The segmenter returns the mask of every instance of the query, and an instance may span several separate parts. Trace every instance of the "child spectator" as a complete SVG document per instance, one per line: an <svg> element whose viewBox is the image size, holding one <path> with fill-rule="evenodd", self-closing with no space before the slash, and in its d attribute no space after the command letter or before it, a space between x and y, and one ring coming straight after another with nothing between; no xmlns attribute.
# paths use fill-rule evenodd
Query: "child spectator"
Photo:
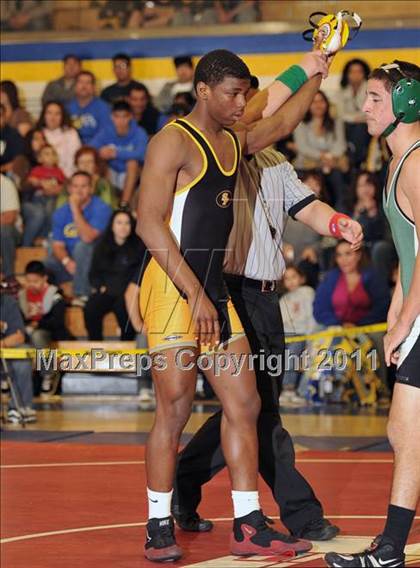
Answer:
<svg viewBox="0 0 420 568"><path fill-rule="evenodd" d="M16 129L23 138L32 127L33 123L32 117L29 113L21 104L19 100L18 89L14 82L7 80L3 80L0 84L0 103L4 105L6 109L6 116L11 127Z"/></svg>
<svg viewBox="0 0 420 568"><path fill-rule="evenodd" d="M44 105L48 102L53 101L57 101L65 104L74 98L74 88L77 75L80 73L82 64L81 59L77 56L73 54L64 55L63 62L63 76L48 83L42 96L42 104Z"/></svg>
<svg viewBox="0 0 420 568"><path fill-rule="evenodd" d="M131 58L127 55L123 53L117 53L112 59L114 75L117 81L104 89L102 91L100 96L105 102L111 105L118 100L127 100L131 89L140 85L140 84L132 78L132 73Z"/></svg>
<svg viewBox="0 0 420 568"><path fill-rule="evenodd" d="M84 145L90 145L91 141L100 130L109 124L110 120L110 110L108 105L101 99L95 96L96 80L94 74L89 71L81 71L76 78L75 91L75 98L70 101L67 105L67 109L71 117L73 125L77 130L81 140Z"/></svg>
<svg viewBox="0 0 420 568"><path fill-rule="evenodd" d="M51 217L55 207L57 196L60 192L66 179L63 172L58 166L58 156L56 150L49 144L43 146L38 154L39 165L35 166L30 172L25 184L31 186L33 191L31 199L25 201L22 205L22 210L24 222L23 246L32 246L35 239L39 236L47 237L51 224Z"/></svg>
<svg viewBox="0 0 420 568"><path fill-rule="evenodd" d="M20 308L24 317L26 334L31 345L38 349L48 348L53 340L69 340L71 336L65 327L65 311L66 307L64 299L57 287L48 283L47 273L44 265L39 261L31 261L26 265L24 285L18 296ZM41 370L42 379L41 394L51 394L52 382L55 373Z"/></svg>
<svg viewBox="0 0 420 568"><path fill-rule="evenodd" d="M283 321L285 336L291 338L295 335L303 335L312 333L316 327L316 323L313 316L313 302L315 293L313 289L305 284L305 277L302 271L295 266L289 266L285 271L283 278L283 282L284 286L287 291L280 299L280 307ZM293 404L298 405L306 404L304 399L297 395L297 389L301 371L298 358L302 355L306 345L305 341L292 342L287 344L284 364L285 368L282 391L279 401L281 405Z"/></svg>
<svg viewBox="0 0 420 568"><path fill-rule="evenodd" d="M74 170L74 156L76 152L81 145L79 137L76 131L71 125L69 117L62 104L58 102L48 102L43 108L36 128L42 129L48 143L55 148L59 158L59 166L63 171L66 177L70 177Z"/></svg>
<svg viewBox="0 0 420 568"><path fill-rule="evenodd" d="M340 208L341 203L345 193L346 186L343 173L348 170L348 162L346 154L346 142L343 121L331 118L329 100L322 91L318 91L314 98L309 110L302 123L299 124L294 133L297 155L295 162L296 169L304 170L316 168L322 171L326 178L328 188L336 208Z"/></svg>
<svg viewBox="0 0 420 568"><path fill-rule="evenodd" d="M31 359L8 359L1 362L2 370L8 373L17 390L21 400L22 406L21 410L24 422L36 422L36 413L33 408L33 393L32 370L32 363ZM0 294L0 312L1 316L0 325L0 348L14 348L23 346L25 337L25 329L23 320L16 300L7 294ZM20 422L20 415L11 396L9 403L9 407L7 419L9 422L16 423Z"/></svg>
<svg viewBox="0 0 420 568"><path fill-rule="evenodd" d="M154 106L149 92L146 86L140 83L138 85L131 88L129 94L128 99L133 115L134 119L139 126L145 129L149 136L153 135L165 125L168 120L168 116L159 112Z"/></svg>
<svg viewBox="0 0 420 568"><path fill-rule="evenodd" d="M109 181L105 178L106 166L105 162L101 160L96 149L89 146L83 146L76 152L75 159L75 167L77 171L83 171L89 173L92 177L92 181L94 188L94 195L98 197L114 209L118 206L118 197L115 190ZM63 189L57 199L56 207L58 208L67 203L68 199L67 187Z"/></svg>
<svg viewBox="0 0 420 568"><path fill-rule="evenodd" d="M124 294L134 272L138 270L140 241L135 232L135 221L129 212L117 210L113 213L107 228L95 247L89 277L93 292L84 308L85 323L90 340L103 340L102 324L103 316L112 311L116 315L121 332L120 340L130 340L134 338L135 331L129 319L125 304Z"/></svg>
<svg viewBox="0 0 420 568"><path fill-rule="evenodd" d="M27 201L31 200L33 191L33 187L27 182L28 175L32 168L39 165L38 158L38 154L42 147L47 144L45 136L42 129L35 128L30 130L24 138L23 153L16 158L14 168L15 175L20 181L18 188L22 205Z"/></svg>
<svg viewBox="0 0 420 568"><path fill-rule="evenodd" d="M99 132L91 142L92 146L98 149L99 156L109 164L109 177L112 183L121 193L120 205L128 205L134 192L139 177L139 163L144 161L148 137L146 131L135 123L130 106L126 101L119 101L113 104L112 115L112 121L110 125Z"/></svg>
<svg viewBox="0 0 420 568"><path fill-rule="evenodd" d="M112 209L100 199L93 195L92 177L86 172L75 172L69 181L69 201L54 212L52 224L53 241L52 246L52 254L45 262L46 267L54 274L57 283L73 280L74 293L76 297L72 304L84 307L90 292L89 273L95 239L96 240L107 225Z"/></svg>
<svg viewBox="0 0 420 568"><path fill-rule="evenodd" d="M348 61L343 70L341 81L341 87L337 104L337 112L338 116L344 123L350 158L353 166L359 168L366 158L370 137L367 130L366 119L365 113L363 113L362 108L366 95L367 81L370 71L369 65L363 60L359 59L353 59Z"/></svg>

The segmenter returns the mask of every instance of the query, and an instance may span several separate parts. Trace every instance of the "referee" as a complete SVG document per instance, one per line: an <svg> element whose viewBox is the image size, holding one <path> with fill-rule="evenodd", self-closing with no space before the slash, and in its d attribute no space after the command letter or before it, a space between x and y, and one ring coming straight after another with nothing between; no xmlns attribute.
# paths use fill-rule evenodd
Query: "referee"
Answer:
<svg viewBox="0 0 420 568"><path fill-rule="evenodd" d="M280 519L293 536L310 540L330 540L339 533L339 529L324 518L322 506L308 483L295 467L295 454L292 439L283 426L279 411L279 400L282 378L282 365L275 371L267 372L265 363L270 355L284 356L284 334L276 283L282 276L285 266L282 250L282 236L286 214L297 219L321 234L344 238L358 249L362 239L362 230L359 224L346 216L335 212L330 206L317 200L313 192L299 180L294 169L279 152L269 148L242 159L235 193L234 222L225 257L225 278L232 301L244 327L253 354L264 355L258 358L255 366L257 385L262 404L258 425L259 455L259 471L271 490L280 510ZM201 518L197 512L201 497L201 487L226 466L221 447L220 431L222 410L209 418L178 456L172 511L179 526L186 531L204 532L212 529L212 522Z"/></svg>

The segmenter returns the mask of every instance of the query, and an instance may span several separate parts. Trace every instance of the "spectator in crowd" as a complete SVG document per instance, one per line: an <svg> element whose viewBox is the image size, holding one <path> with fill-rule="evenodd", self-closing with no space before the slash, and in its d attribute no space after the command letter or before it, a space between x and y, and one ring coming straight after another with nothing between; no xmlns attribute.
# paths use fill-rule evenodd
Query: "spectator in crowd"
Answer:
<svg viewBox="0 0 420 568"><path fill-rule="evenodd" d="M196 0L192 2L191 0L177 0L174 4L176 9L171 21L173 26L213 25L217 24L217 16L214 5L214 0Z"/></svg>
<svg viewBox="0 0 420 568"><path fill-rule="evenodd" d="M98 152L95 148L88 146L83 146L76 152L75 159L75 169L78 171L85 171L91 175L94 189L94 195L98 197L114 209L118 206L118 197L114 188L105 176L106 172L106 163L100 159ZM58 208L68 202L68 189L64 187L57 199L56 207Z"/></svg>
<svg viewBox="0 0 420 568"><path fill-rule="evenodd" d="M283 277L283 285L287 292L281 297L279 303L284 325L285 336L293 339L293 336L309 334L315 330L317 325L313 316L313 302L315 293L312 287L306 285L305 274L296 266L292 265L285 269ZM296 393L301 371L299 359L306 346L306 341L296 341L287 344L285 358L285 369L282 386L282 392L279 399L280 405L304 405L306 401Z"/></svg>
<svg viewBox="0 0 420 568"><path fill-rule="evenodd" d="M171 122L173 120L187 116L191 111L195 104L195 100L189 92L179 93L174 97L174 101L170 110L169 115L166 115L167 122Z"/></svg>
<svg viewBox="0 0 420 568"><path fill-rule="evenodd" d="M326 178L328 188L333 198L335 209L341 209L346 186L343 173L348 170L348 163L346 155L346 143L343 122L339 119L332 119L330 112L330 104L328 99L322 91L318 91L314 98L309 110L302 123L299 124L294 133L294 140L296 144L297 156L295 162L295 167L300 170L304 170L316 168L322 171Z"/></svg>
<svg viewBox="0 0 420 568"><path fill-rule="evenodd" d="M131 10L132 10L137 1L141 4L143 4L143 0L132 1L132 0L121 2L121 0L91 0L90 7L95 8L99 8L98 16L99 24L101 29L118 29L123 27Z"/></svg>
<svg viewBox="0 0 420 568"><path fill-rule="evenodd" d="M53 340L69 340L71 336L65 326L65 313L66 307L64 299L58 288L48 282L47 270L41 261L30 261L25 268L25 275L23 287L20 291L18 296L19 306L24 318L26 334L30 344L37 349L48 348ZM48 370L41 370L42 381L41 388L41 394L51 394L55 373Z"/></svg>
<svg viewBox="0 0 420 568"><path fill-rule="evenodd" d="M15 273L14 269L16 249L19 239L19 233L16 226L20 210L20 204L17 190L12 180L4 175L0 173L0 190L1 194L0 205L0 239L2 263L2 270L5 276L9 277Z"/></svg>
<svg viewBox="0 0 420 568"><path fill-rule="evenodd" d="M57 284L73 280L73 286L75 297L72 305L84 306L90 293L89 273L94 244L96 240L107 225L112 209L99 198L93 195L94 188L91 175L86 172L77 171L71 177L68 188L69 194L69 202L56 210L53 216L52 227L52 255L46 260L45 264L55 277Z"/></svg>
<svg viewBox="0 0 420 568"><path fill-rule="evenodd" d="M89 277L93 292L84 309L85 324L90 340L103 340L102 322L105 315L110 312L115 313L121 332L120 340L132 340L135 335L135 331L131 323L126 310L124 294L132 276L138 270L140 241L135 232L135 221L129 212L118 210L113 213L107 228L95 247Z"/></svg>
<svg viewBox="0 0 420 568"><path fill-rule="evenodd" d="M77 75L75 87L75 97L67 105L67 109L70 114L73 125L77 130L83 144L88 146L96 134L110 122L110 110L108 105L101 99L95 96L96 80L94 74L89 71L82 71Z"/></svg>
<svg viewBox="0 0 420 568"><path fill-rule="evenodd" d="M318 283L320 269L325 270L330 266L330 252L331 246L335 246L336 240L331 237L323 237L307 226L297 222L292 217L288 217L283 236L284 240L284 253L287 259L296 264L301 271L305 274L306 281L309 286L316 288ZM322 173L316 170L305 170L300 177L301 181L311 189L315 194L317 198L326 203L332 204L326 188L325 179Z"/></svg>
<svg viewBox="0 0 420 568"><path fill-rule="evenodd" d="M58 165L63 171L66 177L70 177L74 170L74 155L81 145L79 137L76 130L72 127L70 119L63 105L58 102L53 101L45 104L42 110L37 126L37 128L42 130L48 143L55 148L59 159Z"/></svg>
<svg viewBox="0 0 420 568"><path fill-rule="evenodd" d="M193 85L194 68L191 56L178 56L173 59L177 78L176 80L165 83L156 99L156 105L161 112L166 113L170 111L175 95L180 92L190 92L195 97Z"/></svg>
<svg viewBox="0 0 420 568"><path fill-rule="evenodd" d="M43 130L38 128L33 128L28 132L24 138L23 147L23 153L16 158L14 168L15 175L17 176L20 181L19 190L22 201L31 196L32 192L32 187L26 184L26 179L31 169L39 164L38 159L38 154L41 149L47 142Z"/></svg>
<svg viewBox="0 0 420 568"><path fill-rule="evenodd" d="M15 84L12 81L4 80L0 82L0 103L4 105L6 112L7 121L9 125L17 130L22 137L24 137L32 127L33 123L32 117L25 108L23 108L19 100L18 90Z"/></svg>
<svg viewBox="0 0 420 568"><path fill-rule="evenodd" d="M63 61L63 76L48 83L46 86L42 96L42 105L44 105L48 102L53 101L57 101L65 105L73 99L75 95L74 91L75 87L76 78L81 71L82 63L81 59L77 55L69 54L64 56Z"/></svg>
<svg viewBox="0 0 420 568"><path fill-rule="evenodd" d="M152 102L150 94L146 86L140 83L138 85L131 88L128 97L128 102L130 105L134 119L139 126L145 129L149 136L153 135L165 125L168 120L168 116L161 113L155 108Z"/></svg>
<svg viewBox="0 0 420 568"><path fill-rule="evenodd" d="M112 58L113 70L116 80L116 82L103 89L101 93L101 98L107 103L111 105L118 100L127 100L131 89L134 87L141 85L132 78L132 73L131 58L127 55L123 53L118 53Z"/></svg>
<svg viewBox="0 0 420 568"><path fill-rule="evenodd" d="M222 24L241 23L249 23L256 22L258 18L257 2L254 0L215 0L214 4L218 22Z"/></svg>
<svg viewBox="0 0 420 568"><path fill-rule="evenodd" d="M380 323L385 322L390 301L390 292L385 275L377 272L367 261L363 250L353 251L348 243L339 240L335 248L335 261L336 267L326 273L324 279L318 287L316 291L314 303L314 316L317 321L324 326L335 326L350 327ZM375 375L380 381L375 399L368 396L364 402L374 402L379 394L379 403L389 404L389 399L383 345L383 332L374 332L368 336L359 334L353 338L342 343L339 334L333 338L325 338L316 346L319 354L321 349L325 349L325 353L332 351L334 343L345 350L345 345L350 345L352 351L359 349L361 354L365 353L374 348L379 360L379 368ZM359 372L361 382L364 374L376 370L364 368L366 361L362 360L363 369L355 369L356 374ZM301 383L300 394L304 393L304 382ZM347 352L348 362L351 354ZM364 403L362 398L359 402Z"/></svg>
<svg viewBox="0 0 420 568"><path fill-rule="evenodd" d="M397 257L390 233L388 224L385 218L381 204L382 192L381 186L376 175L365 171L360 171L357 175L349 196L348 214L356 220L362 225L364 234L364 242L370 252L373 264L376 270L381 273L386 275L390 278L393 265L395 264Z"/></svg>
<svg viewBox="0 0 420 568"><path fill-rule="evenodd" d="M367 130L366 117L362 110L362 106L366 97L367 80L370 72L370 67L363 59L352 59L344 67L341 80L341 87L337 103L337 110L338 116L344 123L350 158L353 166L359 168L366 158L370 137Z"/></svg>
<svg viewBox="0 0 420 568"><path fill-rule="evenodd" d="M288 217L283 236L284 246L291 245L292 249L289 254L294 263L300 263L303 251L308 247L312 247L319 255L322 236L309 227L295 220L291 217ZM318 199L328 203L325 185L325 181L322 174L316 170L307 170L299 176L301 180L309 189L313 191Z"/></svg>
<svg viewBox="0 0 420 568"><path fill-rule="evenodd" d="M98 149L100 157L108 163L109 169L108 174L112 184L121 192L120 202L122 206L128 205L133 195L138 179L140 168L138 163L144 161L148 137L146 131L135 123L130 106L126 101L117 101L113 106L111 124L100 131L91 142L92 146Z"/></svg>
<svg viewBox="0 0 420 568"><path fill-rule="evenodd" d="M314 303L314 317L321 324L325 326L339 325L344 326L365 325L386 321L387 312L389 305L389 290L384 276L378 273L368 265L361 250L356 251L352 250L350 244L344 241L339 241L335 249L335 268L327 272L323 280L316 291Z"/></svg>
<svg viewBox="0 0 420 568"><path fill-rule="evenodd" d="M28 192L25 193L27 197L22 204L22 210L24 222L23 245L27 247L32 246L35 239L40 236L47 237L51 226L51 218L55 208L57 197L62 190L66 179L64 173L58 166L58 154L51 145L45 144L38 153L38 159L39 165L32 168L26 180L26 186L32 187L32 194L29 199Z"/></svg>
<svg viewBox="0 0 420 568"><path fill-rule="evenodd" d="M1 27L2 31L19 31L23 30L36 31L47 30L51 29L51 18L55 4L50 0L8 0L1 3Z"/></svg>
<svg viewBox="0 0 420 568"><path fill-rule="evenodd" d="M13 423L19 423L21 419L20 411L22 415L23 422L36 422L36 413L33 408L33 393L32 370L32 363L31 359L2 359L0 363L2 375L7 372L16 389L22 406L18 409L12 396L10 399L7 420ZM25 338L25 329L23 320L16 300L8 294L2 293L0 296L0 348L14 348L23 346Z"/></svg>
<svg viewBox="0 0 420 568"><path fill-rule="evenodd" d="M194 106L196 101L195 99L189 91L185 91L187 92L180 92L175 95L173 101L173 105L182 105L191 112L191 111Z"/></svg>
<svg viewBox="0 0 420 568"><path fill-rule="evenodd" d="M6 109L4 105L0 103L0 172L13 174L16 163L16 158L23 154L24 143L23 139L17 130L9 125L7 120Z"/></svg>

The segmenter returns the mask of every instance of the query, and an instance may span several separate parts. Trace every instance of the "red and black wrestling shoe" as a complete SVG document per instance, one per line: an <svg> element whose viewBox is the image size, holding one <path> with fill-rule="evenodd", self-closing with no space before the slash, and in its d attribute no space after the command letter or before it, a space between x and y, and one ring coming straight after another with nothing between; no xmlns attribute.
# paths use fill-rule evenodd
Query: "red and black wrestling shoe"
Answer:
<svg viewBox="0 0 420 568"><path fill-rule="evenodd" d="M159 562L167 562L179 560L182 556L182 549L176 544L174 522L171 516L163 519L153 518L148 521L146 529L146 542L144 552L145 557L150 561Z"/></svg>
<svg viewBox="0 0 420 568"><path fill-rule="evenodd" d="M307 552L312 548L312 544L308 541L297 539L295 537L283 534L273 529L268 525L267 520L261 510L255 510L247 515L239 518L234 519L233 531L231 537L231 553L238 556L257 555L276 555L280 556L293 557L300 553Z"/></svg>

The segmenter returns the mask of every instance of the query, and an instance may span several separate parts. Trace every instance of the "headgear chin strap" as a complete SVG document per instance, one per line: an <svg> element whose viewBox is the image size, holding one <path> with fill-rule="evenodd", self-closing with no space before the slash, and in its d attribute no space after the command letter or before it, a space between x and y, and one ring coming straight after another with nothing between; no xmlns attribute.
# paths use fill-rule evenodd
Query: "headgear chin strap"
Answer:
<svg viewBox="0 0 420 568"><path fill-rule="evenodd" d="M318 44L321 51L327 55L332 55L341 49L346 45L347 41L351 41L357 34L362 24L360 16L356 13L343 10L335 14L327 14L323 12L315 12L310 15L309 22L312 27L303 32L303 38L308 41L312 41L316 44ZM322 16L316 23L314 20L314 16Z"/></svg>
<svg viewBox="0 0 420 568"><path fill-rule="evenodd" d="M396 128L400 122L407 123L413 123L420 120L420 82L404 74L398 63L395 62L390 64L381 66L381 69L385 71L388 75L391 70L397 70L402 77L392 88L391 96L392 100L392 107L395 117L395 121L388 126L383 132L383 136L388 137Z"/></svg>

